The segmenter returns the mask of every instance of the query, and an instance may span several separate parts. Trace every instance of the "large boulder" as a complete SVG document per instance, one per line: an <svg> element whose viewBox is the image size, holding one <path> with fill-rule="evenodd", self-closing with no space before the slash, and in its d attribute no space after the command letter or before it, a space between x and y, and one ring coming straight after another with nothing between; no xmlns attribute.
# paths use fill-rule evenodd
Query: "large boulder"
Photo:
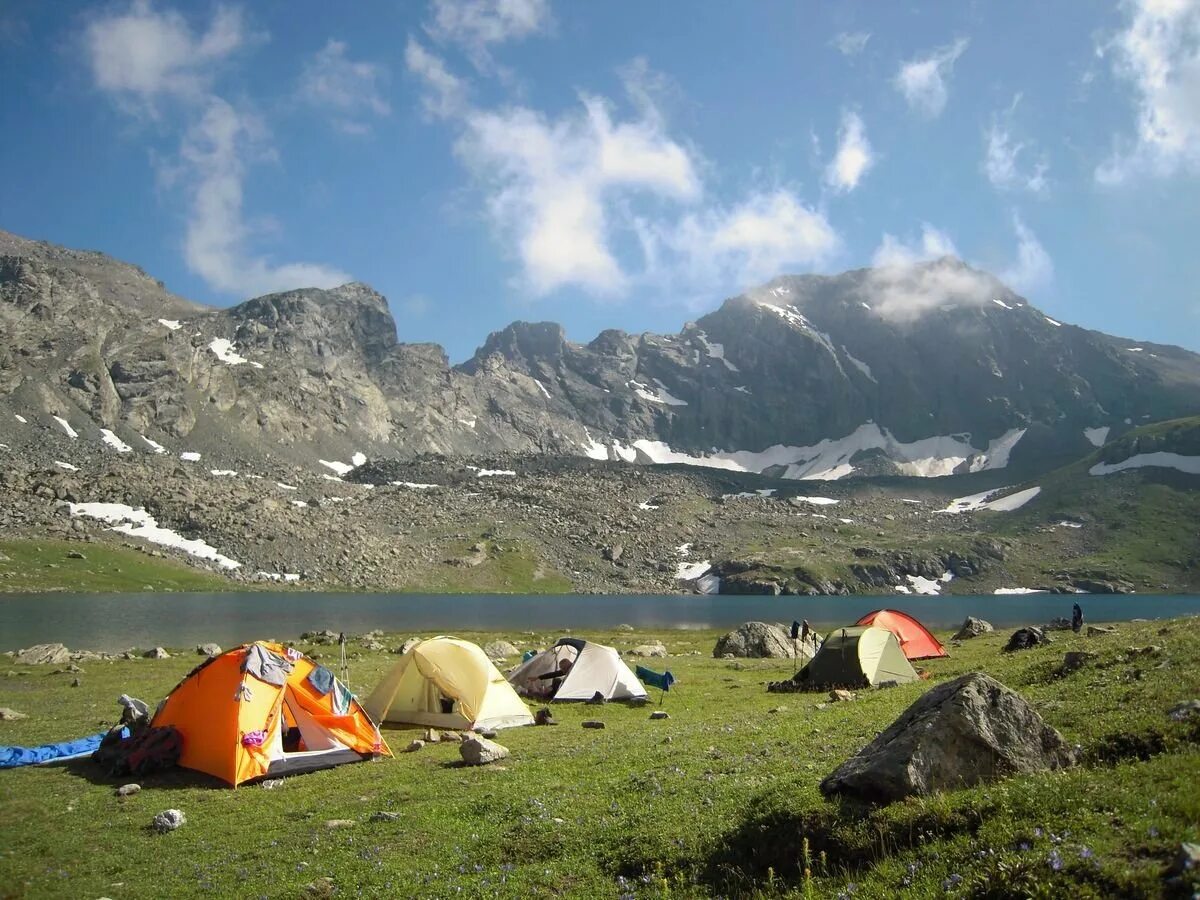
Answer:
<svg viewBox="0 0 1200 900"><path fill-rule="evenodd" d="M886 803L912 796L964 787L1013 775L1064 768L1075 763L1075 752L1055 729L1047 725L1021 696L985 674L975 672L933 688L914 703L878 737L823 780L819 788L826 795L845 795L861 800Z"/></svg>
<svg viewBox="0 0 1200 900"><path fill-rule="evenodd" d="M781 626L757 621L751 621L743 624L718 640L713 651L714 659L728 656L754 658L779 658L807 660L814 655L818 642L815 635L810 635L808 642L793 641L788 631Z"/></svg>
<svg viewBox="0 0 1200 900"><path fill-rule="evenodd" d="M967 616L958 632L954 635L953 639L958 640L964 640L973 638L995 630L991 623L973 616Z"/></svg>
<svg viewBox="0 0 1200 900"><path fill-rule="evenodd" d="M70 662L70 650L61 643L49 643L36 645L19 651L15 658L15 662L30 665L52 664L59 665Z"/></svg>
<svg viewBox="0 0 1200 900"><path fill-rule="evenodd" d="M654 642L636 646L628 651L628 655L635 657L648 658L664 658L668 655L666 647L660 642Z"/></svg>
<svg viewBox="0 0 1200 900"><path fill-rule="evenodd" d="M519 655L521 651L514 645L507 641L494 641L485 644L483 648L486 655L493 660L500 660Z"/></svg>

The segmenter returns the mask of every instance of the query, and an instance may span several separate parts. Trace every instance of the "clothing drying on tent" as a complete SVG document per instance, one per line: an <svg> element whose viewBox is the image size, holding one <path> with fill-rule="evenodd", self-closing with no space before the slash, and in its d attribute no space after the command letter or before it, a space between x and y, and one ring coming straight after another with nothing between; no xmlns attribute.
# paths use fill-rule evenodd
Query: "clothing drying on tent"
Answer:
<svg viewBox="0 0 1200 900"><path fill-rule="evenodd" d="M647 696L645 688L614 648L574 638L562 638L556 644L525 662L509 675L509 681L522 695L543 700L550 699L559 701L592 699L598 694L607 700L623 700L643 698ZM564 662L570 662L569 672L559 679L544 679L544 675L562 671Z"/></svg>
<svg viewBox="0 0 1200 900"><path fill-rule="evenodd" d="M151 722L152 728L174 727L184 738L178 765L212 775L234 786L254 778L304 772L391 754L372 720L346 687L329 671L295 649L272 643L256 642L223 653L198 666L168 695Z"/></svg>
<svg viewBox="0 0 1200 900"><path fill-rule="evenodd" d="M903 612L885 609L880 609L867 614L858 620L857 625L870 625L887 629L895 635L904 654L910 660L916 660L939 657L945 657L949 655L942 644L918 620Z"/></svg>
<svg viewBox="0 0 1200 900"><path fill-rule="evenodd" d="M834 630L828 635L815 656L795 675L794 682L816 688L842 686L876 686L884 682L910 683L918 680L918 675L904 655L894 634L887 629L871 626L856 626Z"/></svg>
<svg viewBox="0 0 1200 900"><path fill-rule="evenodd" d="M371 715L379 722L415 724L457 729L499 729L533 724L533 717L524 703L481 648L470 642L448 637L438 637L416 643L383 678L364 703Z"/></svg>

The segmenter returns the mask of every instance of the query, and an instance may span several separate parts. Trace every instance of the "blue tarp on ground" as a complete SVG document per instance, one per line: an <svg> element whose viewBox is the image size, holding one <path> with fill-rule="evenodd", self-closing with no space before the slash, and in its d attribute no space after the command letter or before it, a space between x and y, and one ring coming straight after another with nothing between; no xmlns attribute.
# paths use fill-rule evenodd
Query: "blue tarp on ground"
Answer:
<svg viewBox="0 0 1200 900"><path fill-rule="evenodd" d="M77 739L34 747L0 746L0 769L11 768L32 765L79 755L89 754L97 749L107 732L102 732L97 734Z"/></svg>

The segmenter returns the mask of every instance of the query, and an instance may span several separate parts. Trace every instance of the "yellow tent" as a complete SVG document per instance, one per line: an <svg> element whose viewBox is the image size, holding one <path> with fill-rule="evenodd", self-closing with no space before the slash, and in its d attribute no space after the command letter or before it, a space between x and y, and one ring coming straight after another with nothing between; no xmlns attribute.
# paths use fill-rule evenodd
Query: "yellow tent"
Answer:
<svg viewBox="0 0 1200 900"><path fill-rule="evenodd" d="M257 641L223 653L198 666L167 696L152 720L153 727L174 726L184 738L179 765L209 774L235 786L252 778L298 773L390 754L375 725L348 689L329 671L296 650L277 644Z"/></svg>
<svg viewBox="0 0 1200 900"><path fill-rule="evenodd" d="M449 637L435 637L413 646L384 677L363 704L377 722L407 723L459 729L478 728L496 729L533 724L533 717L512 687L483 651L473 643Z"/></svg>

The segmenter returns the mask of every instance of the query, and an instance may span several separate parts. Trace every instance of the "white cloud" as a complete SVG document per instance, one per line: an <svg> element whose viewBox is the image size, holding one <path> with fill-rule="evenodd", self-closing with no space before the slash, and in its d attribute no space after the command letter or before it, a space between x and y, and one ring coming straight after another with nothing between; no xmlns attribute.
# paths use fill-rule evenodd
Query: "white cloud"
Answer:
<svg viewBox="0 0 1200 900"><path fill-rule="evenodd" d="M834 37L831 44L845 56L854 56L863 52L871 36L869 32L842 32Z"/></svg>
<svg viewBox="0 0 1200 900"><path fill-rule="evenodd" d="M929 57L915 59L903 65L894 79L894 85L904 96L910 108L919 113L930 118L935 118L943 111L948 99L947 80L955 62L968 47L967 38L960 38L953 43L937 50Z"/></svg>
<svg viewBox="0 0 1200 900"><path fill-rule="evenodd" d="M1020 217L1014 213L1013 218L1013 225L1018 241L1016 260L1004 270L1001 279L1015 290L1026 294L1044 289L1050 285L1054 277L1054 267L1051 258L1032 231L1028 228Z"/></svg>
<svg viewBox="0 0 1200 900"><path fill-rule="evenodd" d="M639 220L636 226L646 260L645 278L669 290L685 302L696 296L711 300L712 293L744 288L778 275L790 267L812 267L822 265L842 248L838 234L823 214L803 203L792 191L782 188L756 193L730 208L717 206L684 214L677 222Z"/></svg>
<svg viewBox="0 0 1200 900"><path fill-rule="evenodd" d="M1008 108L1002 112L994 115L985 133L986 147L982 168L990 183L999 190L1026 190L1036 194L1045 191L1048 185L1046 174L1048 167L1043 156L1036 160L1028 170L1022 168L1020 157L1031 149L1027 144L1014 138L1012 133L1014 113L1020 102L1021 95L1017 94Z"/></svg>
<svg viewBox="0 0 1200 900"><path fill-rule="evenodd" d="M322 265L301 262L277 265L244 249L256 230L245 223L243 187L249 162L274 157L265 128L258 118L234 107L211 91L215 65L256 37L246 32L239 9L219 5L203 34L194 33L180 13L155 10L149 0L134 0L127 10L94 18L84 27L83 42L95 85L129 113L158 113L157 103L172 102L189 122L181 139L178 159L159 166L159 176L170 186L182 186L188 198L188 218L183 244L186 264L216 290L245 296L301 287L329 287L351 280L345 273Z"/></svg>
<svg viewBox="0 0 1200 900"><path fill-rule="evenodd" d="M836 191L845 192L852 191L858 184L860 180L874 164L876 159L866 135L864 123L859 115L850 111L844 111L839 132L839 142L837 151L827 168L825 174L825 183Z"/></svg>
<svg viewBox="0 0 1200 900"><path fill-rule="evenodd" d="M152 111L155 98L167 95L194 97L202 95L211 81L214 64L227 57L249 40L239 9L225 6L218 6L204 34L194 34L183 16L173 11L156 12L148 0L134 0L127 11L93 19L84 31L84 47L96 86L126 100L133 99Z"/></svg>
<svg viewBox="0 0 1200 900"><path fill-rule="evenodd" d="M430 35L439 42L456 44L462 47L478 68L485 69L491 66L489 47L513 40L518 40L546 30L552 24L548 0L433 0L433 19L426 27Z"/></svg>
<svg viewBox="0 0 1200 900"><path fill-rule="evenodd" d="M387 69L379 64L352 60L347 57L347 45L343 42L331 39L305 65L299 82L299 96L312 106L328 111L339 129L352 133L361 133L369 129L368 119L373 116L387 116L392 111L380 92L387 78Z"/></svg>
<svg viewBox="0 0 1200 900"><path fill-rule="evenodd" d="M920 242L906 243L886 233L872 259L872 269L864 284L871 308L880 315L896 321L914 321L931 310L944 307L981 305L1005 293L1005 284L1017 291L1027 292L1045 288L1052 282L1054 272L1052 260L1031 230L1015 213L1012 221L1017 240L1016 258L1001 272L1000 279L972 267L958 258L954 244L948 235L927 223L923 224Z"/></svg>
<svg viewBox="0 0 1200 900"><path fill-rule="evenodd" d="M406 45L405 58L407 69L421 79L425 88L422 94L422 103L430 114L440 118L448 118L465 112L467 107L466 100L467 92L465 83L449 71L442 59L429 51L421 44L410 37Z"/></svg>
<svg viewBox="0 0 1200 900"><path fill-rule="evenodd" d="M184 243L186 264L216 289L245 297L302 287L332 287L352 280L348 274L325 266L308 263L273 264L265 258L247 255L242 247L253 233L244 221L243 198L246 158L270 153L264 144L265 132L256 117L240 112L222 99L211 96L201 117L186 133L180 150L181 166L177 176L182 178L189 194L190 212Z"/></svg>
<svg viewBox="0 0 1200 900"><path fill-rule="evenodd" d="M1100 183L1117 184L1141 173L1165 178L1179 173L1200 173L1200 0L1126 0L1121 5L1129 16L1129 25L1100 51L1111 55L1114 74L1132 85L1136 96L1137 126L1133 139L1120 140L1113 155L1096 169L1095 176Z"/></svg>
<svg viewBox="0 0 1200 900"><path fill-rule="evenodd" d="M570 286L598 295L619 296L635 284L655 285L679 300L701 289L709 295L775 275L786 265L810 265L828 258L840 245L836 232L822 214L804 205L791 191L780 189L756 193L733 206L700 206L704 192L696 154L670 135L656 98L671 92L669 83L639 60L619 70L635 115L624 118L606 98L582 95L579 107L553 117L520 105L481 110L466 103L464 84L439 58L410 40L409 67L426 81L426 107L456 123L461 128L454 150L484 191L487 210L499 240L511 248L526 288L539 297ZM623 265L615 248L630 236L642 247L642 266Z"/></svg>

